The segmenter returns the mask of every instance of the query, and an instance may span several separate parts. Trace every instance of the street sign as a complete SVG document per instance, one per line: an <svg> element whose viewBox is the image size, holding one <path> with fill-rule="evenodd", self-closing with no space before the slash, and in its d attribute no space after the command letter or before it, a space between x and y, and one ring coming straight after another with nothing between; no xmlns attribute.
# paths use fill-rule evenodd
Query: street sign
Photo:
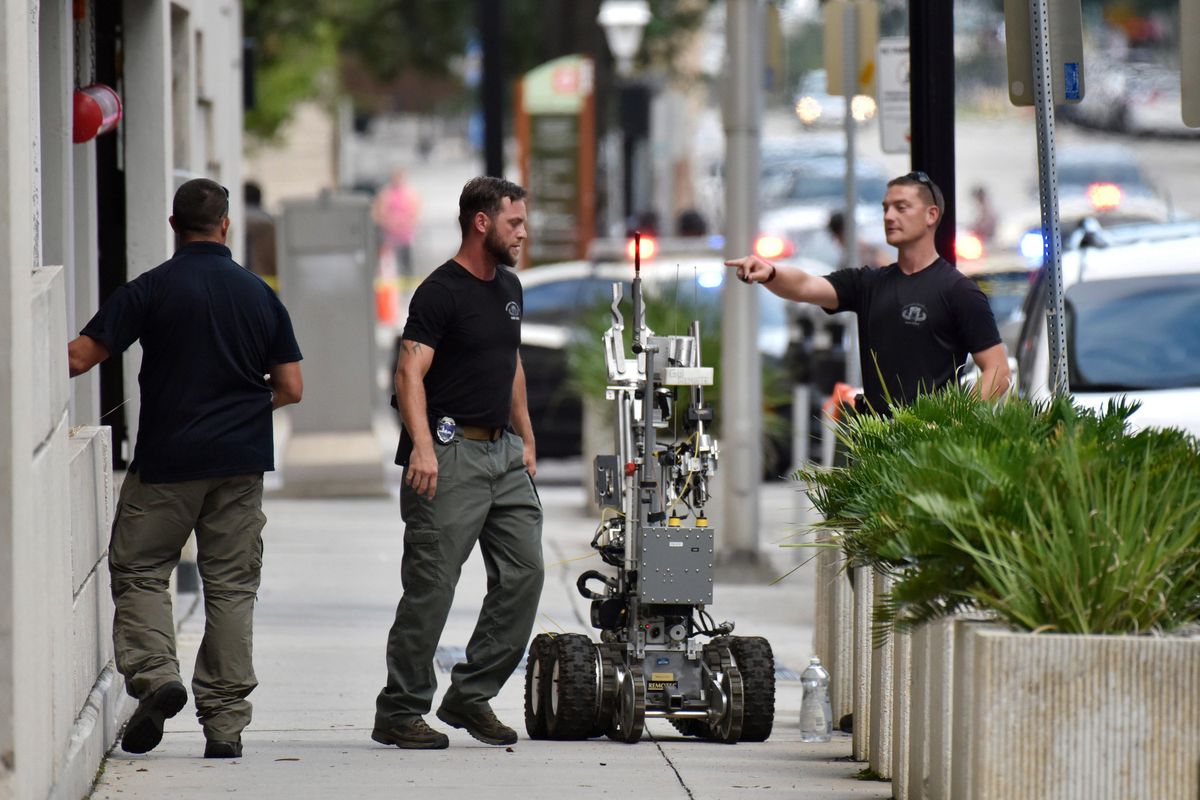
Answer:
<svg viewBox="0 0 1200 800"><path fill-rule="evenodd" d="M1085 93L1082 18L1080 0L1048 0L1047 5L1051 71L1055 105L1080 103ZM1011 102L1018 106L1033 106L1035 93L1030 15L1030 0L1005 0L1004 5L1009 92Z"/></svg>
<svg viewBox="0 0 1200 800"><path fill-rule="evenodd" d="M530 71L518 82L516 124L522 181L530 193L529 214L530 237L523 254L526 265L583 258L594 235L594 155L595 143L593 63L588 57L574 55L552 60Z"/></svg>
<svg viewBox="0 0 1200 800"><path fill-rule="evenodd" d="M847 95L843 87L845 37L844 22L846 6L853 6L857 20L857 47L858 51L856 85L852 94L875 96L876 72L876 45L879 39L879 9L877 0L830 0L824 4L824 63L827 79L827 92L831 95Z"/></svg>
<svg viewBox="0 0 1200 800"><path fill-rule="evenodd" d="M909 153L911 149L911 109L909 41L907 37L887 37L880 39L877 50L878 80L877 93L882 151L886 153Z"/></svg>
<svg viewBox="0 0 1200 800"><path fill-rule="evenodd" d="M1190 127L1200 127L1200 0L1180 0L1180 26L1179 30L1180 42L1182 113L1184 123Z"/></svg>

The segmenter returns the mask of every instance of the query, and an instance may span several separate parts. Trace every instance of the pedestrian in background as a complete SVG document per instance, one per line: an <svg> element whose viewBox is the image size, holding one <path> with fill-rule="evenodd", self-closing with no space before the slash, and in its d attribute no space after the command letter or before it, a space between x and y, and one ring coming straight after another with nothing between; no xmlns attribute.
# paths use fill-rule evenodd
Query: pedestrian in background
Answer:
<svg viewBox="0 0 1200 800"><path fill-rule="evenodd" d="M272 409L301 400L301 356L286 309L268 285L232 260L228 246L228 190L208 179L185 182L175 194L170 222L182 244L171 259L116 290L68 347L70 374L76 376L141 341L141 410L133 460L120 491L109 548L116 662L130 694L140 701L123 734L122 749L132 753L149 752L162 740L164 720L177 714L188 700L177 660L169 579L190 534L195 530L207 621L192 680L197 715L206 736L205 757L239 757L242 753L241 733L252 718L247 697L257 684L252 663L252 620L262 561L262 472L273 469Z"/></svg>
<svg viewBox="0 0 1200 800"><path fill-rule="evenodd" d="M405 170L395 169L389 181L377 194L372 209L372 216L381 233L383 249L394 255L396 267L402 280L411 278L413 273L412 248L419 220L421 206L419 196L407 181Z"/></svg>
<svg viewBox="0 0 1200 800"><path fill-rule="evenodd" d="M251 180L243 184L245 223L245 266L278 291L276 244L276 228L275 219L262 207L262 192L260 186Z"/></svg>
<svg viewBox="0 0 1200 800"><path fill-rule="evenodd" d="M997 227L997 217L988 194L984 186L976 185L971 192L975 207L975 214L971 224L971 231L978 236L981 242L986 244L991 242L995 235Z"/></svg>
<svg viewBox="0 0 1200 800"><path fill-rule="evenodd" d="M394 383L404 425L395 463L405 467L400 500L405 535L400 577L404 589L386 645L387 681L377 700L373 740L407 749L440 749L448 746L448 736L429 727L422 717L431 710L436 684L433 660L463 565L478 541L486 567L489 587L463 662L453 667L450 684L437 712L438 719L490 745L516 743L518 734L497 719L489 703L520 663L533 626L543 582L541 538L542 510L535 490L536 452L519 352L523 300L520 282L512 272L526 236L525 189L500 178L480 177L467 182L458 201L462 243L456 255L429 275L412 296Z"/></svg>
<svg viewBox="0 0 1200 800"><path fill-rule="evenodd" d="M827 230L840 249L841 254L837 265L837 269L857 268L862 266L875 267L882 266L887 263L887 257L880 248L873 245L862 239L858 240L858 254L856 259L852 260L848 257L845 239L845 219L844 214L841 210L832 212L827 224Z"/></svg>
<svg viewBox="0 0 1200 800"><path fill-rule="evenodd" d="M984 398L998 398L1007 391L1011 376L1006 354L988 300L976 284L939 256L933 238L945 207L941 191L925 173L916 171L889 181L883 204L885 233L888 244L898 248L898 261L883 268L842 269L825 276L814 276L794 267L773 264L753 255L726 262L745 283L759 283L784 299L815 304L829 312L856 311L864 387L862 409L887 415L890 403L909 404L919 393L934 391L958 379L969 353L982 373L976 388Z"/></svg>

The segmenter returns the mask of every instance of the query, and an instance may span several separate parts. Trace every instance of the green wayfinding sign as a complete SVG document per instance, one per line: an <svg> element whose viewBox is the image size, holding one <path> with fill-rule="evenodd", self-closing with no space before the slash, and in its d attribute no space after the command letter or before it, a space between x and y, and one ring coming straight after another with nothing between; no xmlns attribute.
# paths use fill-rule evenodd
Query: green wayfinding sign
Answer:
<svg viewBox="0 0 1200 800"><path fill-rule="evenodd" d="M516 121L523 184L529 189L529 238L525 253L525 265L583 258L594 233L595 151L594 76L592 60L575 54L547 62L526 74L518 83Z"/></svg>

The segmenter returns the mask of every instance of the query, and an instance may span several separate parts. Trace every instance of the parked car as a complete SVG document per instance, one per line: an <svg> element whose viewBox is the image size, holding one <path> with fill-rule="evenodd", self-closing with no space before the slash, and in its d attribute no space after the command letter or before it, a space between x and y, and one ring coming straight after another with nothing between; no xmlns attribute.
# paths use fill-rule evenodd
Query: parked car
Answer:
<svg viewBox="0 0 1200 800"><path fill-rule="evenodd" d="M1024 319L1023 306L1037 272L1021 255L1010 251L1000 251L972 260L966 260L960 257L957 264L958 269L976 282L987 297L1004 345L1010 355L1015 352L1020 332Z"/></svg>
<svg viewBox="0 0 1200 800"><path fill-rule="evenodd" d="M599 315L591 327L605 322L613 282L623 283L623 310L627 329L633 324L630 299L634 265L622 247L604 249L603 242L592 259L539 266L519 271L524 293L521 355L526 375L530 412L536 426L539 455L550 458L580 455L582 434L582 401L570 382L567 359L569 346L577 337L590 335L587 314ZM673 304L710 309L709 320L719 319L720 289L730 273L720 254L708 248L703 241L659 241L660 252L642 264L643 286L647 296ZM785 370L791 335L786 301L766 291L759 292L758 348L767 363ZM788 260L820 275L831 268L819 261ZM778 460L790 459L789 442L780 437ZM770 464L768 472L778 475L788 464ZM677 333L683 333L691 320L680 318ZM596 359L603 358L597 340ZM780 408L780 414L790 414L790 408Z"/></svg>
<svg viewBox="0 0 1200 800"><path fill-rule="evenodd" d="M826 229L832 212L842 209L845 204L845 160L839 156L810 160L775 178L776 191L772 197L764 199L764 210L760 217L760 230L763 236L779 239L778 249L773 252L759 252L765 257L790 256L794 254L836 265L842 258L841 247ZM879 250L892 253L884 238L882 203L888 178L884 168L876 162L864 159L856 162L857 232L859 241Z"/></svg>
<svg viewBox="0 0 1200 800"><path fill-rule="evenodd" d="M1094 75L1090 74L1087 94L1081 103L1062 107L1066 117L1081 125L1137 135L1194 137L1200 134L1200 130L1187 127L1183 122L1180 73L1178 69L1155 64L1119 64L1107 64Z"/></svg>
<svg viewBox="0 0 1200 800"><path fill-rule="evenodd" d="M805 74L795 98L794 111L798 119L806 129L820 126L839 126L844 124L845 108L845 97L840 95L831 95L828 91L826 70L818 69ZM851 114L857 123L862 124L873 118L876 112L876 103L872 97L865 95L857 95L852 99Z"/></svg>
<svg viewBox="0 0 1200 800"><path fill-rule="evenodd" d="M786 189L785 181L791 169L808 162L831 157L842 158L845 151L845 137L831 132L814 132L796 135L763 139L760 146L760 169L758 185L762 207L768 207L774 198ZM712 229L719 230L724 228L725 177L723 159L711 163L697 182L698 204L710 219Z"/></svg>
<svg viewBox="0 0 1200 800"><path fill-rule="evenodd" d="M1166 205L1141 168L1135 152L1127 146L1120 144L1090 144L1085 146L1065 147L1058 150L1055 155L1058 194L1061 201L1069 202L1077 198L1085 199L1096 209L1118 208L1122 203L1130 201L1158 201L1165 210Z"/></svg>
<svg viewBox="0 0 1200 800"><path fill-rule="evenodd" d="M1098 409L1120 394L1142 403L1131 421L1138 426L1175 426L1200 436L1200 279L1200 222L1179 223L1130 225L1108 230L1088 246L1064 253L1062 258L1069 387L1077 402ZM1047 271L1041 270L1024 305L1025 318L1017 348L1017 388L1023 396L1042 397L1050 394L1050 361L1045 306L1050 290Z"/></svg>

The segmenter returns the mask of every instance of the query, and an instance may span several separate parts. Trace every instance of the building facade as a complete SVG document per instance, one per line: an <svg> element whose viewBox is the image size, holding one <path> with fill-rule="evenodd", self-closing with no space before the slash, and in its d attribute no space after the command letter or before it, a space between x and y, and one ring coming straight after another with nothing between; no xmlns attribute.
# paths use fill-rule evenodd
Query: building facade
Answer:
<svg viewBox="0 0 1200 800"><path fill-rule="evenodd" d="M192 176L209 176L230 188L236 254L241 251L242 39L240 3L235 0L0 0L0 675L0 798L80 798L88 793L99 765L133 706L113 665L106 553L116 476L131 455L137 416L138 347L80 379L68 380L66 344L114 288L168 258L175 246L167 220L175 187ZM124 117L116 131L79 145L72 142L73 90L95 81L115 88L124 103Z"/></svg>

